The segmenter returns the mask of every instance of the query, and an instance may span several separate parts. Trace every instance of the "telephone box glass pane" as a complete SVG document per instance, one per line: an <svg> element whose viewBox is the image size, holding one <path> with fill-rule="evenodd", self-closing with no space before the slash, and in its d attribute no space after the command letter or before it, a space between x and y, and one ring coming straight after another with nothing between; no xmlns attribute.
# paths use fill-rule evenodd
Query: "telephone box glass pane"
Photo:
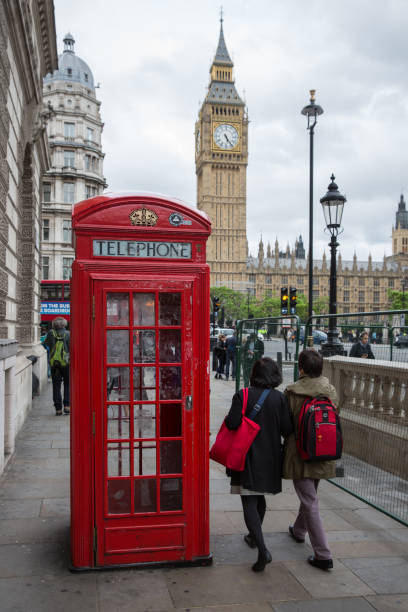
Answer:
<svg viewBox="0 0 408 612"><path fill-rule="evenodd" d="M155 325L155 297L153 293L133 293L133 326L151 326Z"/></svg>
<svg viewBox="0 0 408 612"><path fill-rule="evenodd" d="M159 325L181 325L181 297L179 293L159 293Z"/></svg>
<svg viewBox="0 0 408 612"><path fill-rule="evenodd" d="M155 362L155 332L150 330L136 330L133 334L133 359L134 363L150 363Z"/></svg>
<svg viewBox="0 0 408 612"><path fill-rule="evenodd" d="M157 512L156 479L138 479L134 481L135 490L134 501L134 509L135 513L152 512Z"/></svg>
<svg viewBox="0 0 408 612"><path fill-rule="evenodd" d="M148 442L136 442L134 446L134 475L156 475L156 441L150 441Z"/></svg>
<svg viewBox="0 0 408 612"><path fill-rule="evenodd" d="M180 402L175 404L160 404L160 437L172 437L181 436L182 430L182 412Z"/></svg>
<svg viewBox="0 0 408 612"><path fill-rule="evenodd" d="M108 514L122 514L131 512L131 505L130 501L131 495L130 480L119 480L108 480Z"/></svg>
<svg viewBox="0 0 408 612"><path fill-rule="evenodd" d="M134 405L134 438L154 438L156 435L156 415L155 410L156 408L154 404L141 404L139 405Z"/></svg>
<svg viewBox="0 0 408 612"><path fill-rule="evenodd" d="M160 472L163 474L176 474L182 472L182 445L181 440L172 440L170 441L164 441L160 442Z"/></svg>
<svg viewBox="0 0 408 612"><path fill-rule="evenodd" d="M107 438L129 438L129 405L107 405Z"/></svg>
<svg viewBox="0 0 408 612"><path fill-rule="evenodd" d="M133 400L155 400L156 396L156 371L154 367L134 367L133 388Z"/></svg>
<svg viewBox="0 0 408 612"><path fill-rule="evenodd" d="M130 476L130 463L129 442L116 442L114 443L108 443L107 447L108 455L108 476L112 477L115 476Z"/></svg>
<svg viewBox="0 0 408 612"><path fill-rule="evenodd" d="M120 368L107 368L107 399L111 401L126 401L130 399L129 390L129 368Z"/></svg>
<svg viewBox="0 0 408 612"><path fill-rule="evenodd" d="M182 510L182 478L169 478L167 479L162 479L160 483L160 511Z"/></svg>
<svg viewBox="0 0 408 612"><path fill-rule="evenodd" d="M127 330L107 330L106 334L107 340L107 363L129 363L129 334Z"/></svg>
<svg viewBox="0 0 408 612"><path fill-rule="evenodd" d="M159 362L181 362L181 330L169 329L161 329L159 335Z"/></svg>
<svg viewBox="0 0 408 612"><path fill-rule="evenodd" d="M129 297L127 293L107 293L107 325L110 326L129 325Z"/></svg>
<svg viewBox="0 0 408 612"><path fill-rule="evenodd" d="M181 367L160 367L160 399L181 399Z"/></svg>

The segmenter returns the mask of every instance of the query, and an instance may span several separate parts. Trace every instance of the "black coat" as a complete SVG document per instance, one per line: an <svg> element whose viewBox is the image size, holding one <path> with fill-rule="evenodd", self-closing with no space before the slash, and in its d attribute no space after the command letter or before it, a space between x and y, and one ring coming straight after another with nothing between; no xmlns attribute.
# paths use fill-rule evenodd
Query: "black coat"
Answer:
<svg viewBox="0 0 408 612"><path fill-rule="evenodd" d="M350 355L348 356L359 358L361 358L363 354L367 354L367 358L370 359L375 359L375 358L370 345L368 341L364 346L362 342L358 341L357 343L353 344L350 351Z"/></svg>
<svg viewBox="0 0 408 612"><path fill-rule="evenodd" d="M247 454L244 471L240 472L226 470L231 477L231 484L241 485L245 488L254 491L269 493L279 493L282 489L282 449L281 436L285 437L292 433L293 428L286 397L280 392L272 388L255 420L261 426L260 430ZM238 429L242 419L243 394L241 390L233 396L231 408L225 420L226 426L230 429ZM249 388L246 416L250 414L254 405L262 393L264 389L256 387Z"/></svg>

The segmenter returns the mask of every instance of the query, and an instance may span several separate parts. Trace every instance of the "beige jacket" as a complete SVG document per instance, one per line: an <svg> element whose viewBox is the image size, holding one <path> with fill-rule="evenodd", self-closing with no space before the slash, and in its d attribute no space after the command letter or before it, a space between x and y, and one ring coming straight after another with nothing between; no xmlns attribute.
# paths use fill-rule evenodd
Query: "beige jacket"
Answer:
<svg viewBox="0 0 408 612"><path fill-rule="evenodd" d="M295 435L298 436L298 418L303 403L306 397L315 397L318 395L324 395L328 397L339 410L337 392L324 375L317 378L311 378L307 376L301 376L298 381L290 385L286 388L285 393L288 399L289 408L293 421L295 432L285 439L284 450L283 473L283 478L288 479L298 479L302 478L325 479L335 477L335 461L328 461L307 463L302 460L297 451Z"/></svg>

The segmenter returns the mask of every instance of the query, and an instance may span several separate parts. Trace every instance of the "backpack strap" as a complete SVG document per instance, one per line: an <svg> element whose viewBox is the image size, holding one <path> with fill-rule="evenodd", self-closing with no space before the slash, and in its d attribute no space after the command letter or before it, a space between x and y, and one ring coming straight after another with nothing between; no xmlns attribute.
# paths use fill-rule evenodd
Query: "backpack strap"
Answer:
<svg viewBox="0 0 408 612"><path fill-rule="evenodd" d="M252 410L248 418L252 420L254 419L261 409L264 402L266 398L269 394L271 390L269 389L265 389L262 393L260 397L255 405Z"/></svg>

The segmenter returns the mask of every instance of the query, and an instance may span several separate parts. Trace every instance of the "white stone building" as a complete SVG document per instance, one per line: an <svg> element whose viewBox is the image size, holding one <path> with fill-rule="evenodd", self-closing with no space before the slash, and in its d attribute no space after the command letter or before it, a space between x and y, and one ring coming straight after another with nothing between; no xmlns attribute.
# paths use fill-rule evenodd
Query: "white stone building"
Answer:
<svg viewBox="0 0 408 612"><path fill-rule="evenodd" d="M58 69L45 77L43 91L44 101L52 106L54 113L47 126L47 130L51 154L51 169L43 176L42 207L42 279L47 280L66 280L70 278L74 253L71 243L71 214L74 203L102 193L107 184L103 176L103 155L101 143L101 135L103 127L100 114L101 103L96 99L93 75L88 65L74 53L74 37L68 33L64 39L64 51L58 58Z"/></svg>
<svg viewBox="0 0 408 612"><path fill-rule="evenodd" d="M46 353L40 343L40 275L41 183L44 172L49 168L50 158L45 126L51 111L43 106L42 78L57 67L57 55L53 0L1 0L0 5L0 474L14 450L15 439L31 407L32 397L32 370L40 384L46 379L47 365ZM34 366L27 356L33 356Z"/></svg>

